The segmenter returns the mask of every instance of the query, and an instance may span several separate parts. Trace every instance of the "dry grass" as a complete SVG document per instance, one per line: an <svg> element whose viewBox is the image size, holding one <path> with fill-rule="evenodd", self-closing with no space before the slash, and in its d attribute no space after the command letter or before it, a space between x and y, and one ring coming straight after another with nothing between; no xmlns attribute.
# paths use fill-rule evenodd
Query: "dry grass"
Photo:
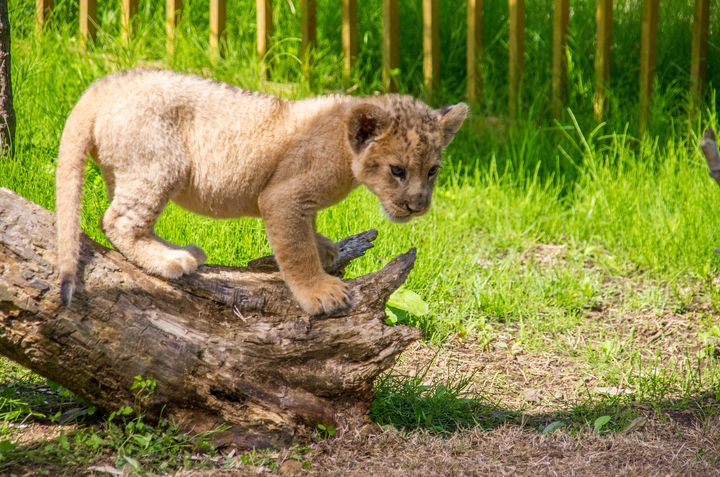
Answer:
<svg viewBox="0 0 720 477"><path fill-rule="evenodd" d="M720 475L720 421L717 417L706 422L683 427L672 422L665 424L648 424L643 431L624 435L602 436L589 432L572 436L562 433L547 436L515 426L505 426L489 431L475 429L446 438L441 438L419 433L408 436L392 430L376 433L361 433L329 441L315 447L309 457L313 460L310 475L596 475Z"/></svg>
<svg viewBox="0 0 720 477"><path fill-rule="evenodd" d="M425 381L429 383L442 382L459 374L472 375L473 386L468 390L479 392L491 401L500 402L507 407L518 411L531 407L536 410L550 411L558 409L575 400L593 378L591 371L585 362L554 352L527 353L513 343L512 335L501 335L488 350L472 340L450 342L438 351L427 345L418 343L402 355L393 372L404 375L414 375L434 360L428 371Z"/></svg>
<svg viewBox="0 0 720 477"><path fill-rule="evenodd" d="M493 475L604 476L630 475L637 476L663 476L720 475L720 419L716 417L689 425L670 421L663 423L651 421L640 431L602 436L590 431L574 435L558 432L548 437L512 424L487 431L473 429L444 438L419 432L408 435L393 429L381 429L374 425L313 445L309 453L303 456L312 464L303 468L302 462L291 457L292 452L284 451L272 455L279 466L276 471L263 466L248 466L236 461L226 470L188 471L177 474L183 477L211 477L266 474L324 476L414 476L425 475L470 476Z"/></svg>
<svg viewBox="0 0 720 477"><path fill-rule="evenodd" d="M709 416L686 411L660 410L639 407L637 418L623 430L613 433L597 433L590 426L579 429L563 428L549 435L540 432L544 425L558 418L589 392L613 393L612 387L596 386L598 380L586 362L553 352L530 353L507 346L484 349L471 340L460 341L455 339L439 350L420 342L408 350L393 369L393 373L412 375L428 367L425 377L427 383L445 382L460 373L473 373L472 388L517 414L517 419L489 430L476 427L442 437L423 431L403 432L391 427L368 425L358 430L340 430L338 437L311 444L308 451L299 457L296 450L285 450L268 454L277 468L243 465L237 458L229 462L230 469L180 473L183 477L279 474L283 475L394 476L438 475L478 476L485 475L614 476L618 475L657 476L720 475L720 413ZM658 326L675 329L676 322L660 319ZM609 327L616 326L612 321L601 321ZM512 343L512 333L505 337Z"/></svg>

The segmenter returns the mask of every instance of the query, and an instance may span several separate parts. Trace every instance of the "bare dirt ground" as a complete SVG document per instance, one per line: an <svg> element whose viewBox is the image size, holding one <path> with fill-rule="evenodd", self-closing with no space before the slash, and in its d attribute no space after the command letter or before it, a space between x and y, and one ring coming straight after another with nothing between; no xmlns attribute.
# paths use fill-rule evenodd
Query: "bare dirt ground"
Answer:
<svg viewBox="0 0 720 477"><path fill-rule="evenodd" d="M413 373L431 360L436 361L427 373L426 380L438 382L460 369L477 372L474 385L483 385L502 395L502 403L521 412L529 421L502 425L488 430L477 427L442 437L425 432L402 432L390 427L368 425L359 430L341 432L337 437L312 444L308 452L300 458L292 451L280 451L272 455L279 468L274 471L267 467L230 464L230 470L188 471L177 474L184 477L278 474L282 475L345 476L475 476L498 475L599 476L631 475L636 476L705 476L720 475L720 414L704 416L682 412L648 410L619 432L599 434L590 428L576 433L561 429L547 436L531 421L550 423L592 380L591 370L563 356L549 352L536 355L491 352L473 348L473 344L456 342L438 352L428 345L418 344L405 354L393 371Z"/></svg>

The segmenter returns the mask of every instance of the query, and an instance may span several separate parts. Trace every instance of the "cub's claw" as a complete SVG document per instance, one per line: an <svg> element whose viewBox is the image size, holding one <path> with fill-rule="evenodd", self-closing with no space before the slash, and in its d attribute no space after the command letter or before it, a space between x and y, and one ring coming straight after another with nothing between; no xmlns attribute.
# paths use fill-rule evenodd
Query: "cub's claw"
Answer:
<svg viewBox="0 0 720 477"><path fill-rule="evenodd" d="M295 297L303 310L309 314L314 315L330 315L339 313L348 310L352 304L352 298L347 284L338 278L328 275L310 280L308 286L295 287L293 291Z"/></svg>

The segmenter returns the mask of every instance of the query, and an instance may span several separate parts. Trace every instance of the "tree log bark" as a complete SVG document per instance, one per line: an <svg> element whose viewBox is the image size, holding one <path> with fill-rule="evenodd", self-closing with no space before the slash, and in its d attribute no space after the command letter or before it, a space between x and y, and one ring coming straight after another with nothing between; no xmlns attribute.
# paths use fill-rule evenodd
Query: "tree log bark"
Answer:
<svg viewBox="0 0 720 477"><path fill-rule="evenodd" d="M81 251L80 286L70 308L61 307L55 261L54 214L8 190L0 188L0 353L61 385L108 411L138 402L130 388L135 376L152 377L158 386L142 410L151 417L162 415L185 427L200 431L223 425L228 429L215 435L216 442L248 448L287 444L300 430L313 428L319 423L343 426L366 421L375 378L394 363L395 357L422 334L419 330L403 326L388 327L384 323L384 306L389 295L404 282L414 263L415 250L399 256L379 271L349 281L356 304L342 316L307 317L295 303L270 256L254 261L244 268L204 266L197 273L173 282L147 275L116 252L103 247L84 236ZM341 241L337 273L372 246L376 231L369 231Z"/></svg>

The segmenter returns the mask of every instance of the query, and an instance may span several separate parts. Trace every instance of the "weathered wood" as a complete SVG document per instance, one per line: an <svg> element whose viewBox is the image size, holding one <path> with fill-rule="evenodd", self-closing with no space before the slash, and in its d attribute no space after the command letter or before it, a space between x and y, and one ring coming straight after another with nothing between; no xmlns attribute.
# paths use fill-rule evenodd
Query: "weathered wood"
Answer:
<svg viewBox="0 0 720 477"><path fill-rule="evenodd" d="M343 13L342 20L342 35L343 57L343 80L345 84L349 84L353 64L358 52L357 33L357 0L342 0Z"/></svg>
<svg viewBox="0 0 720 477"><path fill-rule="evenodd" d="M476 104L482 102L482 69L481 65L483 52L483 0L468 0L467 5L467 88L466 94L469 104Z"/></svg>
<svg viewBox="0 0 720 477"><path fill-rule="evenodd" d="M525 24L525 5L524 0L509 0L509 70L508 74L509 94L509 115L511 119L516 119L521 108L521 85L524 66L524 46Z"/></svg>
<svg viewBox="0 0 720 477"><path fill-rule="evenodd" d="M440 84L440 21L439 0L423 0L423 64L424 86L426 91L431 98L436 96L439 90Z"/></svg>
<svg viewBox="0 0 720 477"><path fill-rule="evenodd" d="M169 55L173 55L175 50L175 41L177 24L182 10L182 0L166 0L166 50Z"/></svg>
<svg viewBox="0 0 720 477"><path fill-rule="evenodd" d="M384 88L388 91L393 92L397 90L397 85L392 72L398 68L400 64L399 57L399 7L398 0L383 0L383 68L382 72Z"/></svg>
<svg viewBox="0 0 720 477"><path fill-rule="evenodd" d="M224 43L226 28L226 0L210 0L209 30L209 44L211 60L214 64L224 53Z"/></svg>
<svg viewBox="0 0 720 477"><path fill-rule="evenodd" d="M131 35L133 26L132 23L138 11L138 0L122 0L121 7L121 40L126 44L128 43Z"/></svg>
<svg viewBox="0 0 720 477"><path fill-rule="evenodd" d="M53 7L53 0L36 0L35 27L36 31L41 31L44 26L47 25L50 20Z"/></svg>
<svg viewBox="0 0 720 477"><path fill-rule="evenodd" d="M94 41L96 37L97 27L97 0L80 0L79 16L80 28L80 39L82 48L85 49L89 41Z"/></svg>
<svg viewBox="0 0 720 477"><path fill-rule="evenodd" d="M55 258L54 214L4 189L0 189L0 353L75 392L102 408L111 409L135 403L130 386L135 376L151 377L158 383L154 394L143 410L149 416L162 415L197 431L227 424L228 430L216 436L217 441L248 448L287 443L297 431L320 423L341 425L366 419L375 377L393 364L395 357L421 334L419 330L402 326L389 327L384 324L384 306L389 294L404 281L414 262L414 250L395 258L383 270L348 281L356 304L342 316L311 317L304 314L292 298L271 258L258 259L244 268L204 266L196 274L172 282L147 275L118 254L84 237L81 249L81 284L69 309L60 305ZM352 260L371 247L376 234L372 231L339 242L338 274Z"/></svg>
<svg viewBox="0 0 720 477"><path fill-rule="evenodd" d="M610 78L611 33L612 29L612 0L596 0L596 41L595 64L595 91L594 112L596 121L601 122L605 114L607 107L607 94Z"/></svg>
<svg viewBox="0 0 720 477"><path fill-rule="evenodd" d="M257 43L257 52L259 61L259 65L258 63L260 78L267 78L267 66L265 60L265 56L269 46L272 29L272 4L271 0L256 0Z"/></svg>
<svg viewBox="0 0 720 477"><path fill-rule="evenodd" d="M656 41L659 16L659 0L643 0L643 6L641 40L640 69L640 110L639 133L644 134L647 128L649 119L651 94L655 74L656 52Z"/></svg>
<svg viewBox="0 0 720 477"><path fill-rule="evenodd" d="M691 50L690 83L691 83L690 89L695 108L699 105L703 96L706 78L709 29L709 0L695 0L695 6L693 28Z"/></svg>
<svg viewBox="0 0 720 477"><path fill-rule="evenodd" d="M14 142L16 123L16 116L14 108L11 75L11 34L9 18L8 1L1 1L0 4L0 154L4 155L14 150Z"/></svg>
<svg viewBox="0 0 720 477"><path fill-rule="evenodd" d="M553 23L552 79L552 113L555 118L560 118L566 101L567 93L567 43L569 16L569 0L554 0Z"/></svg>

